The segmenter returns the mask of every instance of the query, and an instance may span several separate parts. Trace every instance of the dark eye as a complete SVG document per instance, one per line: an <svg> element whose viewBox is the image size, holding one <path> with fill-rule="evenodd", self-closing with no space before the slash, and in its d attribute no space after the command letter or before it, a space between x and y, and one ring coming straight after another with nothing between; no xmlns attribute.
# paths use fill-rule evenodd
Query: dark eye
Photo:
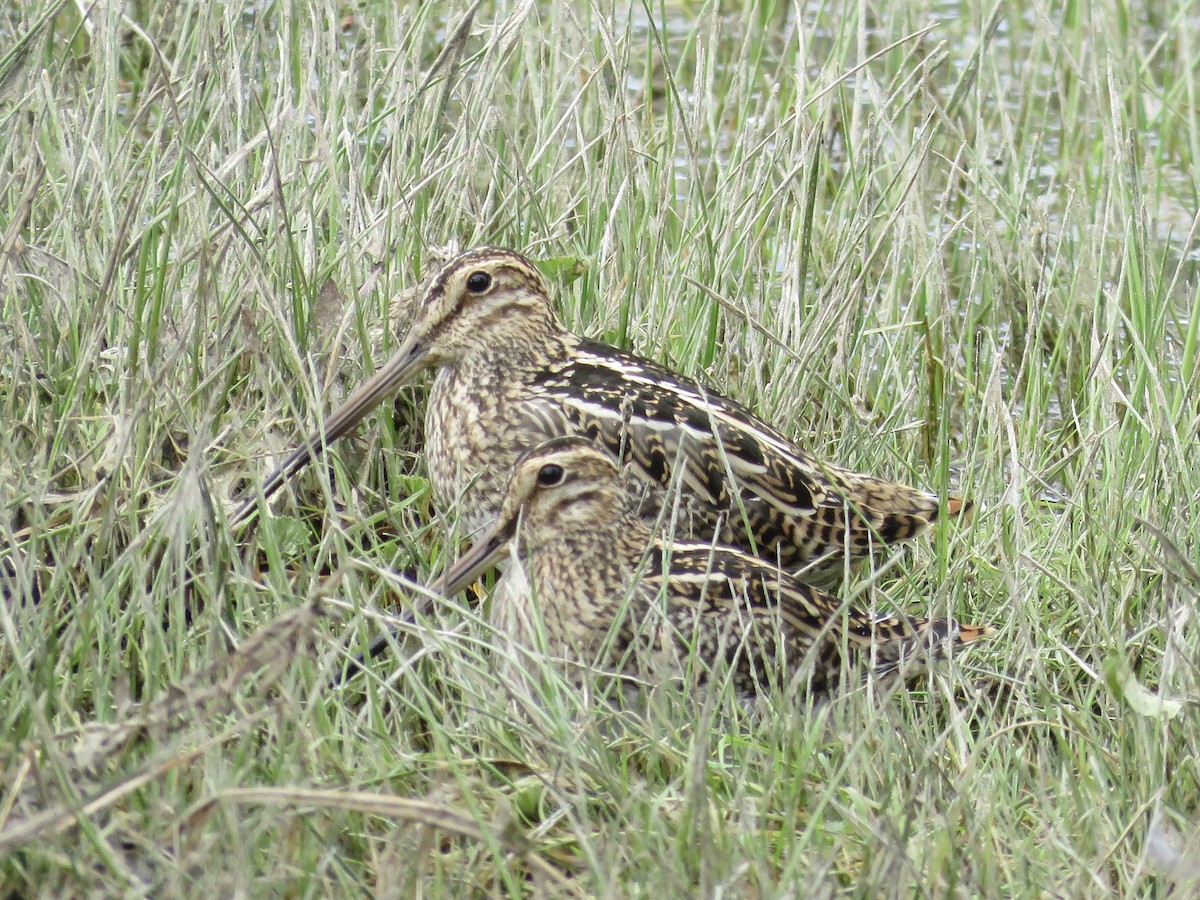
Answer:
<svg viewBox="0 0 1200 900"><path fill-rule="evenodd" d="M539 470L537 478L538 484L545 487L552 487L561 484L564 476L564 471L562 467L556 464L547 464Z"/></svg>
<svg viewBox="0 0 1200 900"><path fill-rule="evenodd" d="M467 279L466 284L467 290L473 294L480 295L488 291L492 284L492 279L491 275L483 271L477 271L470 274Z"/></svg>

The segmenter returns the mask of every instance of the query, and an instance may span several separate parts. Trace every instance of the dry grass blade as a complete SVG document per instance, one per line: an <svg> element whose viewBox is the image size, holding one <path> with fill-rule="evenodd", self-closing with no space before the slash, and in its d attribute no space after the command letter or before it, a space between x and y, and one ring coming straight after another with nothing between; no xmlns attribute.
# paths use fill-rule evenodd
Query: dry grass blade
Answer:
<svg viewBox="0 0 1200 900"><path fill-rule="evenodd" d="M71 0L58 0L58 2L49 4L23 34L10 44L8 48L0 57L0 103L9 100L21 91L25 77L38 52L42 45L43 37L42 33Z"/></svg>
<svg viewBox="0 0 1200 900"><path fill-rule="evenodd" d="M301 608L284 613L245 639L240 646L114 724L83 729L77 752L78 765L92 769L135 736L146 731L177 732L179 723L219 717L235 708L238 697L248 690L264 699L282 675L289 670L296 658L306 653L314 637L316 622L321 614L317 603L310 603ZM61 737L73 736L69 731Z"/></svg>
<svg viewBox="0 0 1200 900"><path fill-rule="evenodd" d="M277 787L223 790L201 801L185 814L178 827L185 831L201 826L218 806L225 804L300 807L357 812L362 814L401 820L491 845L522 859L539 875L576 896L587 896L559 870L542 858L527 836L512 825L493 831L484 827L474 818L444 803L368 792Z"/></svg>
<svg viewBox="0 0 1200 900"><path fill-rule="evenodd" d="M262 710L243 719L231 727L204 741L196 747L183 752L162 755L122 777L111 785L95 792L81 803L65 803L56 805L21 820L9 823L0 832L0 851L10 851L51 835L57 835L79 825L83 819L97 817L115 807L138 790L180 768L189 765L213 748L266 717L268 711Z"/></svg>
<svg viewBox="0 0 1200 900"><path fill-rule="evenodd" d="M1191 4L1092 5L1033 0L907 4L484 2L126 3L0 2L0 721L0 895L370 895L394 863L400 892L535 893L685 896L881 895L1136 896L1190 889L1200 751L1196 525L1200 520L1200 253L1199 46ZM430 480L419 385L370 418L255 529L231 527L223 507L247 500L285 450L396 350L414 318L414 286L442 253L487 243L588 265L575 280L548 270L556 311L569 331L644 355L742 402L818 458L941 494L958 485L986 511L969 527L944 528L868 573L853 573L839 600L877 612L994 623L997 636L886 702L852 691L819 708L775 690L752 713L718 690L697 717L692 695L647 677L629 697L498 633L492 603L439 605L406 627L405 612L429 599L398 577L429 585L476 535ZM335 608L351 653L395 625L403 654L336 692L326 687L342 659L307 657ZM571 873L568 889L539 876L529 857ZM406 872L415 852L441 844L435 867ZM743 476L756 467L725 452L722 465ZM499 820L507 804L519 813L520 832ZM172 847L184 809L194 830ZM460 791L440 809L438 786ZM318 812L280 816L286 803Z"/></svg>
<svg viewBox="0 0 1200 900"><path fill-rule="evenodd" d="M1200 570L1186 556L1161 528L1142 518L1137 518L1137 523L1140 528L1150 533L1157 540L1162 552L1161 561L1165 571L1175 571L1182 574L1189 583L1193 592L1200 591Z"/></svg>
<svg viewBox="0 0 1200 900"><path fill-rule="evenodd" d="M4 804L4 827L0 834L0 848L18 846L48 832L60 833L83 816L94 816L108 809L143 786L196 759L199 753L243 732L260 721L272 709L266 695L299 654L309 646L318 612L315 603L283 614L246 640L239 648L113 723L94 723L54 735L46 753L28 756L22 768L27 774L14 780ZM202 740L198 749L160 754L131 774L119 778L112 786L96 791L90 799L79 804L67 803L28 815L15 823L6 822L16 805L32 806L28 792L54 782L52 778L27 776L48 764L68 775L81 790L91 779L90 773L101 773L107 764L139 739L184 741L208 721L220 721L237 709L239 699L251 691L256 695L255 712L241 715L214 738Z"/></svg>

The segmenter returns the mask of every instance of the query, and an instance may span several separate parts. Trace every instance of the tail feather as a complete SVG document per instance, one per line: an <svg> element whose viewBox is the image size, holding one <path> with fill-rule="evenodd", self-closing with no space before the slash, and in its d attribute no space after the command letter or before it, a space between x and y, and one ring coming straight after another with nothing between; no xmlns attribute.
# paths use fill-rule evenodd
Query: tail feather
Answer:
<svg viewBox="0 0 1200 900"><path fill-rule="evenodd" d="M854 543L863 547L872 540L881 540L886 544L911 539L923 533L940 518L945 517L967 526L971 521L974 507L973 501L959 496L949 496L943 504L936 494L883 481L866 478L845 493L848 505L858 514L847 516L844 507L830 506L827 512L827 524L849 528Z"/></svg>
<svg viewBox="0 0 1200 900"><path fill-rule="evenodd" d="M965 498L954 496L950 496L947 501L946 506L948 517L957 519L964 525L970 524L972 520L974 511L974 502Z"/></svg>
<svg viewBox="0 0 1200 900"><path fill-rule="evenodd" d="M970 644L993 633L995 629L991 627L960 623L954 619L900 618L893 617L876 621L872 651L875 676L883 678L898 675L906 677L919 673L932 660L943 659L953 654L953 649Z"/></svg>
<svg viewBox="0 0 1200 900"><path fill-rule="evenodd" d="M955 643L960 645L967 644L988 636L996 631L994 627L985 625L981 626L968 624L958 624L958 633L955 638Z"/></svg>

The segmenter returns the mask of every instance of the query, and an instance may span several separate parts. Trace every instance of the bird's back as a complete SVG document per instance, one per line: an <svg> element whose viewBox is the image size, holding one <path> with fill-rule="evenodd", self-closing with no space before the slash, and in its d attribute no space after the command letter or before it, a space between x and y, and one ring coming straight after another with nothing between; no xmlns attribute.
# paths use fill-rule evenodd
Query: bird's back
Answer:
<svg viewBox="0 0 1200 900"><path fill-rule="evenodd" d="M925 664L989 633L991 629L962 624L950 619L898 616L876 617L751 555L723 545L679 543L667 549L660 545L654 550L641 588L657 599L678 639L709 665L720 662L732 671L735 689L746 695L757 694L768 686L801 686L816 694L830 689L845 679L858 682L868 670L885 679L913 674Z"/></svg>
<svg viewBox="0 0 1200 900"><path fill-rule="evenodd" d="M823 557L863 556L876 546L915 537L940 515L939 499L930 493L819 462L746 407L650 361L595 341L581 340L564 364L540 373L531 388L531 403L542 408L540 419L567 428L598 442L631 468L661 501L676 479L689 534L703 540L717 535L722 541L758 551L789 568ZM967 506L951 497L947 510L956 515Z"/></svg>

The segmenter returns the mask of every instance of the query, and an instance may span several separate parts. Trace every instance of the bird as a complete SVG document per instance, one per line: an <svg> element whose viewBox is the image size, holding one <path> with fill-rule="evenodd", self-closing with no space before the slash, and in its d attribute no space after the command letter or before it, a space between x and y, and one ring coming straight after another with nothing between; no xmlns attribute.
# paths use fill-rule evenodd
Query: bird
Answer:
<svg viewBox="0 0 1200 900"><path fill-rule="evenodd" d="M476 533L499 514L509 470L522 451L552 437L583 435L617 457L647 516L653 518L668 500L678 512L680 530L699 540L719 539L791 569L805 567L810 581L837 580L844 569L842 557L861 558L882 546L917 536L941 515L967 519L972 502L952 495L943 505L936 494L842 468L817 459L743 405L687 377L634 354L569 332L557 318L545 278L529 259L512 249L480 246L455 257L430 279L420 296L410 328L396 353L350 396L263 483L260 499L268 499L300 470L422 370L436 369L425 412L425 458L435 501L443 511L456 502L468 534ZM249 519L258 508L259 497L249 497L234 514L235 524Z"/></svg>
<svg viewBox="0 0 1200 900"><path fill-rule="evenodd" d="M553 438L523 452L512 469L498 518L482 538L459 558L435 585L435 591L452 598L514 551L529 583L529 592L496 592L490 614L497 629L516 644L544 651L554 657L640 677L654 684L683 675L690 650L700 663L698 682L724 668L739 696L752 699L772 686L798 685L817 696L870 672L879 684L905 679L924 668L927 661L944 656L993 632L990 627L960 624L954 620L901 616L873 617L771 563L732 546L717 543L668 540L650 529L626 488L616 458L585 437ZM376 657L390 642L385 634L369 646L366 656Z"/></svg>

